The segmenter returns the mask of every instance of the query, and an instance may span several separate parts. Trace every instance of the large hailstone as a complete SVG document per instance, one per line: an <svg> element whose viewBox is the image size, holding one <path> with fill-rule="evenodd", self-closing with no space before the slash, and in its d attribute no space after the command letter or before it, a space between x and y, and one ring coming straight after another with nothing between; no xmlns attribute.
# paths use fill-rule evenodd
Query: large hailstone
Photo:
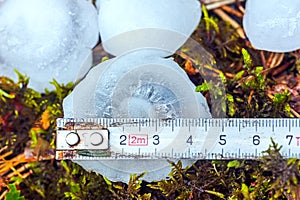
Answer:
<svg viewBox="0 0 300 200"><path fill-rule="evenodd" d="M30 77L30 86L37 90L42 91L49 86L49 82L54 78L61 83L67 83L72 81L76 81L77 76L85 74L91 66L92 57L91 50L96 44L98 40L97 12L94 6L90 2L83 0L28 0L24 1L12 0L6 0L0 6L0 67L0 76L7 76L17 79L13 71L14 68ZM83 71L79 72L80 68Z"/></svg>
<svg viewBox="0 0 300 200"><path fill-rule="evenodd" d="M97 6L99 10L99 30L104 50L113 55L120 55L131 50L143 48L159 48L166 49L170 52L175 52L188 39L199 23L201 16L201 6L199 0L116 0L97 0Z"/></svg>
<svg viewBox="0 0 300 200"><path fill-rule="evenodd" d="M211 116L205 98L199 93L195 93L195 87L191 82L185 72L171 59L167 59L159 57L151 50L138 50L107 61L98 65L91 70L86 77L63 102L64 112L64 117L87 118L100 117L117 118L121 117L128 118L134 118L138 117L149 118L210 118ZM88 160L84 161L74 161L88 170L92 170L101 174L114 181L128 182L130 174L137 173L148 172L143 179L149 181L160 180L166 178L170 170L169 164L163 160L130 160L92 161ZM192 164L196 160L183 160L184 166ZM175 145L176 140L173 141Z"/></svg>
<svg viewBox="0 0 300 200"><path fill-rule="evenodd" d="M85 78L63 102L64 116L79 118L103 117L112 118L118 117L125 118L129 117L140 118L211 118L205 98L199 93L195 93L195 87L190 81L185 72L171 59L165 59L164 56L171 55L186 42L200 21L201 13L199 1L195 0L97 0L99 11L99 29L104 49L117 57L102 63L91 70ZM170 170L169 164L163 160L125 160L101 161L81 160L76 162L88 170L93 170L105 176L114 181L128 182L130 174L148 172L143 178L148 181L159 180L165 178ZM193 164L194 160L183 160L184 166Z"/></svg>
<svg viewBox="0 0 300 200"><path fill-rule="evenodd" d="M244 16L243 23L244 28L248 38L254 47L258 49L276 52L286 52L296 50L300 48L300 1L294 0L248 0L246 3L246 12Z"/></svg>

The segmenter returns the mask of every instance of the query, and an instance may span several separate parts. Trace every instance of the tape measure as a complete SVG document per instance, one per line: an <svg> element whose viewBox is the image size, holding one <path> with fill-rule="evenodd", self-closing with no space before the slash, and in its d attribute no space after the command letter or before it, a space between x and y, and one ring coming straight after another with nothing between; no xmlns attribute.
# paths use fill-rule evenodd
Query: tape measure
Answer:
<svg viewBox="0 0 300 200"><path fill-rule="evenodd" d="M281 154L287 158L300 158L300 119L292 119L256 118L246 119L237 118L221 119L117 119L113 118L81 119L67 119L59 118L57 122L56 149L56 159L63 159L86 160L133 159L242 159L254 159L263 156L263 151L267 150L271 142L271 137L277 144L282 145Z"/></svg>

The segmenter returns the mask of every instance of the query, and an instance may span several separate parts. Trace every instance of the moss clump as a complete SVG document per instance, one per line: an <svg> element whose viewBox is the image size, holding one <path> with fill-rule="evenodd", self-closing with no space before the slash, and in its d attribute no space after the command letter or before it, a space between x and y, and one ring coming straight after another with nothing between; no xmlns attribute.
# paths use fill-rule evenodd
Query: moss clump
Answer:
<svg viewBox="0 0 300 200"><path fill-rule="evenodd" d="M274 141L270 141L271 145L265 156L258 160L198 161L192 166L182 169L181 162L175 163L170 162L170 173L168 179L147 183L139 180L143 175L132 175L130 183L114 183L95 173L85 171L79 166L69 161L54 161L55 137L55 119L62 116L62 100L73 90L74 84L61 85L55 81L51 82L55 87L54 91L46 91L41 94L27 87L30 79L18 73L19 81L15 82L6 77L0 77L0 199L22 198L29 199L170 199L227 199L236 200L243 199L247 200L262 199L300 199L299 172L300 163L298 159L284 159L279 152L280 148ZM300 79L299 71L300 50L287 54L278 54L258 51L252 48L246 39L241 38L237 30L213 11L205 11L204 17L192 38L211 54L211 60L205 63L199 60L194 60L187 56L188 49L182 49L174 56L176 61L187 71L191 80L198 86L196 91L204 93L213 108L213 98L218 98L227 102L214 108L217 115L225 111L228 117L299 117L300 109L299 83ZM207 80L218 79L221 85L216 85L203 79L204 74ZM241 18L237 16L231 16L240 24ZM232 9L239 10L234 5ZM224 90L217 89L224 86Z"/></svg>

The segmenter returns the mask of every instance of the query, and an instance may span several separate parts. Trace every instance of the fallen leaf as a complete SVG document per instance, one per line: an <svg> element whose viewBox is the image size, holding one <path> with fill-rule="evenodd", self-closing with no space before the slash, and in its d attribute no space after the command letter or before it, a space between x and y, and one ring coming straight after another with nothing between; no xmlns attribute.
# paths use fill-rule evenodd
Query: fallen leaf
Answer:
<svg viewBox="0 0 300 200"><path fill-rule="evenodd" d="M185 64L185 68L184 68L188 75L195 75L197 73L195 68L193 66L192 62L189 60L187 60Z"/></svg>

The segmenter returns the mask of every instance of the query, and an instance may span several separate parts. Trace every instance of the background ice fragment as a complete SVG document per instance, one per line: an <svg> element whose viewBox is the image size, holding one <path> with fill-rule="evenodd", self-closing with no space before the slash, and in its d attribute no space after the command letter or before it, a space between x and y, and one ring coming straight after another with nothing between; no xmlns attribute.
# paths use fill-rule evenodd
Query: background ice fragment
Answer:
<svg viewBox="0 0 300 200"><path fill-rule="evenodd" d="M97 16L96 10L90 2L81 0L29 0L25 1L9 0L0 5L0 63L7 67L1 69L0 75L10 76L15 67L22 73L24 73L31 78L30 86L40 91L49 86L49 82L54 78L59 82L64 83L75 81L81 66L86 63L86 66L81 68L86 72L91 65L91 50L98 41Z"/></svg>
<svg viewBox="0 0 300 200"><path fill-rule="evenodd" d="M247 36L252 44L255 48L269 51L278 52L286 52L295 50L300 48L300 1L290 0L262 0L248 0L246 3L246 12L244 16L243 23L244 28Z"/></svg>
<svg viewBox="0 0 300 200"><path fill-rule="evenodd" d="M98 0L97 3L99 10L99 29L103 46L106 51L114 55L120 55L130 50L149 47L154 48L161 48L169 50L170 55L176 51L190 36L200 21L201 15L201 7L199 1L195 0L131 0L127 1L121 0Z"/></svg>
<svg viewBox="0 0 300 200"><path fill-rule="evenodd" d="M64 101L63 105L64 109L64 117L73 117L77 118L94 117L155 117L160 118L171 117L196 118L198 117L207 118L211 117L205 98L199 93L194 92L195 87L190 81L185 72L171 59L166 59L158 57L144 50L127 54L100 64L92 69L85 78ZM148 171L144 178L147 181L159 180L165 178L170 170L169 165L166 161L151 160L143 161L115 161L75 161L87 170L93 170L109 178L110 180L128 182L130 174ZM183 160L183 166L192 164L195 160Z"/></svg>

